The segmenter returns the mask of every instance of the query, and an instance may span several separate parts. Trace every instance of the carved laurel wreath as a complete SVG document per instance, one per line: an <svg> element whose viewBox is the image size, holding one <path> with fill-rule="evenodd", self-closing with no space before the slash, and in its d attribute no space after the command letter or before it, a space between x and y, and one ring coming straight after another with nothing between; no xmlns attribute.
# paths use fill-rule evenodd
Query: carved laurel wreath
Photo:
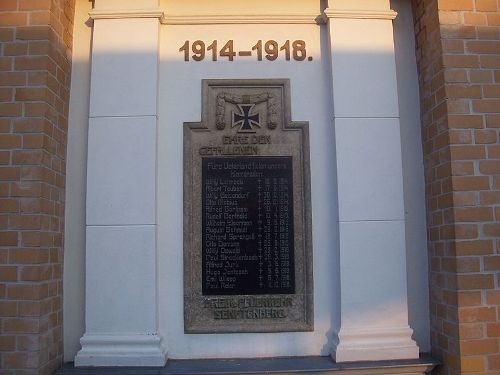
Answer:
<svg viewBox="0 0 500 375"><path fill-rule="evenodd" d="M222 130L226 127L225 118L225 103L227 102L233 104L259 104L267 101L267 127L272 130L277 127L279 120L279 114L278 107L275 96L268 92L252 95L238 95L227 93L221 93L217 95L216 122L216 126L218 130Z"/></svg>

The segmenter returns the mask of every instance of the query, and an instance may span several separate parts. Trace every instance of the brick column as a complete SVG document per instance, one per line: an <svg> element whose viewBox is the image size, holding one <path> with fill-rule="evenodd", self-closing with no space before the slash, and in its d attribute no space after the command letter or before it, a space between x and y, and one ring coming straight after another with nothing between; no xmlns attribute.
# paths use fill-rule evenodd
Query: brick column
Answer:
<svg viewBox="0 0 500 375"><path fill-rule="evenodd" d="M500 326L498 319L500 300L499 279L500 261L500 223L500 146L498 142L498 130L500 126L500 17L496 0L414 0L416 40L420 79L423 141L426 176L426 194L430 273L430 306L433 355L445 363L440 373L447 374L478 373L497 374L500 368Z"/></svg>
<svg viewBox="0 0 500 375"><path fill-rule="evenodd" d="M73 13L75 1L51 0L0 0L0 270L0 366L2 374L50 374L62 363L62 270L63 252L65 165Z"/></svg>

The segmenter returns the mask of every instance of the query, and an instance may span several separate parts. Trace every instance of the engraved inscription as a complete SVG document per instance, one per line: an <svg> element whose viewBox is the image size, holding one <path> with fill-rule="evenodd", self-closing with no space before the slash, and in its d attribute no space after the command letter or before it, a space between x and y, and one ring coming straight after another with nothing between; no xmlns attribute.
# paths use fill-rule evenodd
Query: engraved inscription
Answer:
<svg viewBox="0 0 500 375"><path fill-rule="evenodd" d="M211 310L214 320L239 319L285 319L288 315L288 308L293 307L293 299L290 297L283 297L279 296L273 297L229 297L207 298L203 301L203 308Z"/></svg>
<svg viewBox="0 0 500 375"><path fill-rule="evenodd" d="M203 295L293 294L295 290L294 267L292 157L263 157L243 158L202 158L202 262L203 276L202 289Z"/></svg>

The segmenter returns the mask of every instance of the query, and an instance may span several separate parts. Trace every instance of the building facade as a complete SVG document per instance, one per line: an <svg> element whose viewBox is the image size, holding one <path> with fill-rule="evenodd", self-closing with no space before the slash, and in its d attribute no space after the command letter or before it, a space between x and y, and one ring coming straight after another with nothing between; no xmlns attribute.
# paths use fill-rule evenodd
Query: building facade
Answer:
<svg viewBox="0 0 500 375"><path fill-rule="evenodd" d="M3 0L0 7L0 374L51 374L64 363L76 360L76 366L162 366L168 359L332 356L339 362L415 359L428 352L441 363L436 374L498 373L500 367L499 284L500 151L498 128L500 124L500 3L496 0L328 1L230 3L222 1L210 5L171 0L117 1ZM284 79L290 82L291 121L309 121L314 299L314 331L269 334L192 335L183 332L183 235L183 180L183 123L203 121L201 91L203 79Z"/></svg>

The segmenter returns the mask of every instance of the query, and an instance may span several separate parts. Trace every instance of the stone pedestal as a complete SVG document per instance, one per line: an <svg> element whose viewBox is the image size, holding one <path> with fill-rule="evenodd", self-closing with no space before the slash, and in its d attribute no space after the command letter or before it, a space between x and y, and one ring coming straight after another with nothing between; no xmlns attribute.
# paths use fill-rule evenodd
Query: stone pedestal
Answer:
<svg viewBox="0 0 500 375"><path fill-rule="evenodd" d="M332 63L333 98L336 154L338 185L341 301L340 307L341 325L337 333L338 341L332 355L336 362L418 358L419 350L412 338L412 331L408 325L404 211L399 120L393 39L392 20L396 15L389 7L389 1L349 1L331 0L325 12L328 22Z"/></svg>
<svg viewBox="0 0 500 375"><path fill-rule="evenodd" d="M89 125L87 179L86 280L85 333L81 340L82 347L75 359L75 366L163 366L166 361L166 353L158 334L157 315L156 184L157 87L158 66L159 12L157 1L140 1L141 10L133 9L140 2L132 1L98 1L90 15L94 20Z"/></svg>

